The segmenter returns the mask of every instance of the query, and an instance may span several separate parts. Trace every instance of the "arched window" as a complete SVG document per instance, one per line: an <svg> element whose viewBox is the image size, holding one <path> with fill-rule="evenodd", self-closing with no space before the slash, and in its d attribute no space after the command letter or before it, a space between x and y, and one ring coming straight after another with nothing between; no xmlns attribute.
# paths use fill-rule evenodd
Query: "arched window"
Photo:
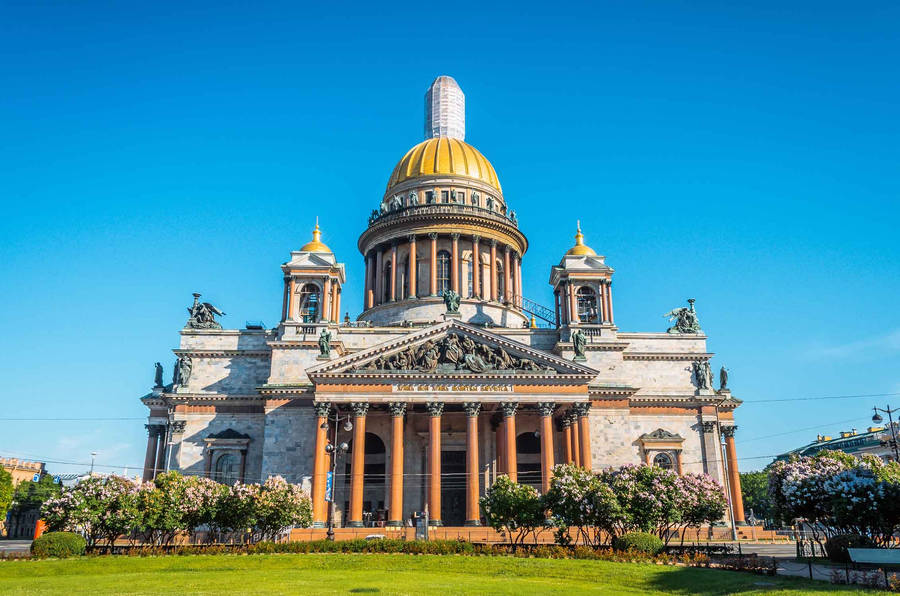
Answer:
<svg viewBox="0 0 900 596"><path fill-rule="evenodd" d="M313 323L318 322L319 318L320 304L320 295L318 286L314 284L309 283L302 286L300 294L300 310L299 312L301 321L305 323Z"/></svg>
<svg viewBox="0 0 900 596"><path fill-rule="evenodd" d="M223 484L230 485L236 484L240 479L240 458L237 454L231 453L227 453L222 455L217 459L215 469L215 480Z"/></svg>
<svg viewBox="0 0 900 596"><path fill-rule="evenodd" d="M399 299L402 300L408 298L408 284L407 280L409 268L408 265L408 259L405 259L400 265L398 271L398 281Z"/></svg>
<svg viewBox="0 0 900 596"><path fill-rule="evenodd" d="M450 289L450 254L447 250L442 250L437 253L437 292L442 295L446 291Z"/></svg>
<svg viewBox="0 0 900 596"><path fill-rule="evenodd" d="M473 286L473 268L471 259L464 259L464 265L466 272L466 297L474 297Z"/></svg>
<svg viewBox="0 0 900 596"><path fill-rule="evenodd" d="M666 453L658 453L653 460L653 465L666 470L670 470L674 467L672 459L670 455Z"/></svg>
<svg viewBox="0 0 900 596"><path fill-rule="evenodd" d="M577 300L578 316L581 322L588 323L599 323L596 294L591 287L583 286L578 289L576 294Z"/></svg>
<svg viewBox="0 0 900 596"><path fill-rule="evenodd" d="M505 277L503 269L503 262L498 259L496 267L497 281L496 279L497 287L497 292L498 300L502 301L504 296Z"/></svg>
<svg viewBox="0 0 900 596"><path fill-rule="evenodd" d="M383 291L382 302L389 302L391 295L391 290L392 264L389 260L388 262L384 264L383 271L383 286L382 284Z"/></svg>

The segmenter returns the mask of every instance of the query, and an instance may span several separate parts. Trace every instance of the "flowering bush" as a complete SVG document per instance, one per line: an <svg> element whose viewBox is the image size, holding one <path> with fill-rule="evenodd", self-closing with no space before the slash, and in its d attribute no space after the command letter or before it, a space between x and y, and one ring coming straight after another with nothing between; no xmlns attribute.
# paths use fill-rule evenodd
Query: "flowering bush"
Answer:
<svg viewBox="0 0 900 596"><path fill-rule="evenodd" d="M682 511L681 520L684 527L681 532L682 544L684 539L684 528L691 527L698 528L704 524L713 523L723 518L726 512L727 503L723 487L711 477L705 474L686 474L676 478L679 494L679 505Z"/></svg>
<svg viewBox="0 0 900 596"><path fill-rule="evenodd" d="M59 496L46 502L41 512L51 531L71 531L83 534L89 549L104 541L109 548L119 536L143 537L146 542L159 546L169 545L180 532L194 532L201 527L209 528L211 536L216 529L244 533L249 539L255 536L273 538L289 526L308 526L311 521L311 505L308 497L299 486L290 484L280 477L269 478L262 486L255 484L239 484L229 487L204 478L185 477L175 471L158 475L153 483L138 484L123 477L115 476L89 478L69 488L64 488Z"/></svg>
<svg viewBox="0 0 900 596"><path fill-rule="evenodd" d="M598 545L605 531L610 536L621 517L621 508L612 490L591 472L574 464L563 464L554 467L549 490L543 497L544 507L552 513L551 522L563 531L557 532L557 542L567 542L568 536L565 529L576 528L575 543L580 539L589 544Z"/></svg>
<svg viewBox="0 0 900 596"><path fill-rule="evenodd" d="M484 515L489 526L498 531L505 531L511 542L515 544L521 544L529 534L534 533L538 527L544 525L544 506L541 498L533 487L513 482L508 476L503 475L487 490L485 496L481 498L480 503L481 510Z"/></svg>
<svg viewBox="0 0 900 596"><path fill-rule="evenodd" d="M637 465L626 465L619 468L603 470L599 476L601 482L609 486L615 495L622 512L615 525L616 533L639 532L655 533L667 541L671 530L682 524L684 517L684 505L686 498L682 491L683 487L676 472L653 466Z"/></svg>
<svg viewBox="0 0 900 596"><path fill-rule="evenodd" d="M896 462L884 463L878 457L866 456L859 458L839 452L823 451L811 457L799 457L789 461L776 462L769 468L769 491L777 514L786 522L801 518L812 531L817 541L840 534L859 535L879 545L892 545L894 534L900 525L900 466Z"/></svg>
<svg viewBox="0 0 900 596"><path fill-rule="evenodd" d="M64 531L79 532L83 534L89 547L93 547L104 539L109 547L119 535L131 533L140 527L142 519L142 512L138 504L138 486L133 482L120 476L89 477L70 489L64 490L59 497L48 500L42 509L42 515L51 531Z"/></svg>

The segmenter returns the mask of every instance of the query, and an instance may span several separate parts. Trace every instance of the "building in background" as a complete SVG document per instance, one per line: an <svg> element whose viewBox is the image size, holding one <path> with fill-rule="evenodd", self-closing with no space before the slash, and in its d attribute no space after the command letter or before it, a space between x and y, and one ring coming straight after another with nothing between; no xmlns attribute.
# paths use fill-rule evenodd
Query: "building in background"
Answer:
<svg viewBox="0 0 900 596"><path fill-rule="evenodd" d="M823 450L841 451L858 457L864 455L875 455L887 462L895 460L895 455L889 443L891 436L890 430L885 426L869 427L864 432L859 432L855 429L840 432L838 436L818 435L816 440L804 446L780 455L776 460L786 460L793 456L812 456Z"/></svg>
<svg viewBox="0 0 900 596"><path fill-rule="evenodd" d="M479 497L503 474L546 491L554 463L571 462L593 469L645 462L681 473L706 472L728 488L736 522L744 522L736 452L734 412L741 402L730 394L724 369L715 390L705 336L692 301L668 313L675 324L648 332L620 332L613 311L613 268L586 243L579 225L573 243L556 264L546 264L554 302L545 307L527 298L520 272L529 244L492 165L478 149L465 142L465 98L452 77L438 77L426 94L425 139L407 151L390 174L385 191L372 210L358 241L363 311L353 320L341 309L346 267L322 240L318 222L311 238L280 267L284 282L280 322L273 328L223 329L216 318L224 313L195 294L176 354L173 382L165 385L161 366L157 365L155 386L142 400L149 410L144 480L171 469L228 482L259 482L274 474L311 488L314 525L327 523L326 486L332 487L337 522L354 528L369 524L402 525L416 511L428 510L433 523L455 526L480 524ZM348 210L348 221L332 224L346 230L355 216Z"/></svg>
<svg viewBox="0 0 900 596"><path fill-rule="evenodd" d="M38 481L45 473L45 464L41 462L37 462L22 460L14 458L4 458L0 457L0 466L12 475L12 480L14 486L23 481Z"/></svg>

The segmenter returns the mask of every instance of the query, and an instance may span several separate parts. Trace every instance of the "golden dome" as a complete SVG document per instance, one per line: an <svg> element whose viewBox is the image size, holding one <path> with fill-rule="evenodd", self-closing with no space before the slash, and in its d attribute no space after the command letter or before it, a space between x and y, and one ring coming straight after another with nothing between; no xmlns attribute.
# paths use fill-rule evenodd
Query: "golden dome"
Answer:
<svg viewBox="0 0 900 596"><path fill-rule="evenodd" d="M583 256L589 255L592 256L596 256L596 252L588 246L584 244L584 237L580 228L580 220L577 225L577 232L575 236L575 245L567 251L566 255Z"/></svg>
<svg viewBox="0 0 900 596"><path fill-rule="evenodd" d="M306 252L332 253L331 249L320 240L321 236L321 232L318 223L318 217L316 223L312 236L312 240L303 246L299 251Z"/></svg>
<svg viewBox="0 0 900 596"><path fill-rule="evenodd" d="M498 192L502 193L500 182L492 165L477 149L459 139L443 137L435 137L418 144L408 151L395 167L387 185L388 189L407 180L425 176L440 175L462 176L482 182L496 188Z"/></svg>

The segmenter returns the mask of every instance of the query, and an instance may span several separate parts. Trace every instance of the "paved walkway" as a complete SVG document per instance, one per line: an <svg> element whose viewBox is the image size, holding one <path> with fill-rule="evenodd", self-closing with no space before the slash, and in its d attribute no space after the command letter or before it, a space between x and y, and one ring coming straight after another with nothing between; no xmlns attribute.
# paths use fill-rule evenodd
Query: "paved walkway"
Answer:
<svg viewBox="0 0 900 596"><path fill-rule="evenodd" d="M0 540L0 553L28 552L32 541L30 540Z"/></svg>

